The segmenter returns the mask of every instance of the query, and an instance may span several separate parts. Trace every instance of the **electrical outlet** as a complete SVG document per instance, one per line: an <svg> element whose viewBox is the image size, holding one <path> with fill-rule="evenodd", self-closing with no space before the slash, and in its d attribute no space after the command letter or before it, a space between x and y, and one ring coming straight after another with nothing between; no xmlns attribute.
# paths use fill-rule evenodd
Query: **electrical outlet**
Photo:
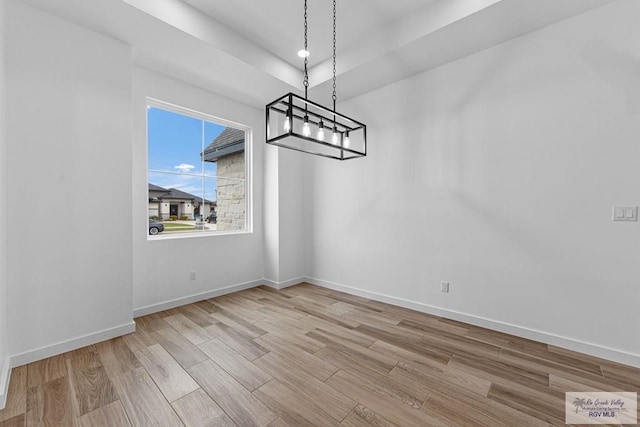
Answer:
<svg viewBox="0 0 640 427"><path fill-rule="evenodd" d="M446 282L442 281L441 284L441 292L448 293L449 293L449 282Z"/></svg>
<svg viewBox="0 0 640 427"><path fill-rule="evenodd" d="M638 221L638 206L614 206L612 210L612 221L630 221L634 222Z"/></svg>
<svg viewBox="0 0 640 427"><path fill-rule="evenodd" d="M195 281L196 279L196 273L195 271L191 271L189 275L190 281Z"/></svg>

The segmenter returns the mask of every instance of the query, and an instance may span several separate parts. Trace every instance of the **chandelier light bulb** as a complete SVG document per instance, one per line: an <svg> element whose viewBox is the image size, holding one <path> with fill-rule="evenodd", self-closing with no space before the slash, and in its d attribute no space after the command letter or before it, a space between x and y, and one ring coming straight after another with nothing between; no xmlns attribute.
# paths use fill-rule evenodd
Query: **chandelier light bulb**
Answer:
<svg viewBox="0 0 640 427"><path fill-rule="evenodd" d="M288 133L291 129L291 124L292 110L290 106L287 110L287 112L285 118L284 127L284 131Z"/></svg>
<svg viewBox="0 0 640 427"><path fill-rule="evenodd" d="M317 139L319 139L317 140L324 141L325 138L324 125L322 120L321 119L318 126Z"/></svg>
<svg viewBox="0 0 640 427"><path fill-rule="evenodd" d="M331 140L331 143L334 145L338 145L339 139L339 138L336 127L334 125L333 132Z"/></svg>
<svg viewBox="0 0 640 427"><path fill-rule="evenodd" d="M302 131L303 136L308 137L310 136L311 132L311 130L308 121L308 116L305 115L304 120Z"/></svg>
<svg viewBox="0 0 640 427"><path fill-rule="evenodd" d="M349 131L345 131L343 143L344 148L349 148L350 143L349 136Z"/></svg>

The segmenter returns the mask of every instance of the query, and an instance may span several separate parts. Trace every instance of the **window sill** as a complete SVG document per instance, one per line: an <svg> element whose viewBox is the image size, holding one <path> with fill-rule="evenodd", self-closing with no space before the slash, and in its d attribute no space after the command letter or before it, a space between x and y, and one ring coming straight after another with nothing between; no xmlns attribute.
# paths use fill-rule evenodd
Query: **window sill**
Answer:
<svg viewBox="0 0 640 427"><path fill-rule="evenodd" d="M153 241L170 240L179 239L200 238L220 236L240 235L244 235L253 234L253 231L244 230L246 231L219 231L206 233L198 232L190 232L171 234L167 234L163 235L161 234L153 236L148 234L147 241Z"/></svg>

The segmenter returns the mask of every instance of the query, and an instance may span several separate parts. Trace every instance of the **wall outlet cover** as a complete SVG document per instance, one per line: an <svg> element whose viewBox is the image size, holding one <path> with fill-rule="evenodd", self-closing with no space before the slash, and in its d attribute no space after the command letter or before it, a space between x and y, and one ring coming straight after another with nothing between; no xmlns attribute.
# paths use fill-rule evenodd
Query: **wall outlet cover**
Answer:
<svg viewBox="0 0 640 427"><path fill-rule="evenodd" d="M612 221L623 221L638 222L638 206L613 206L612 213Z"/></svg>

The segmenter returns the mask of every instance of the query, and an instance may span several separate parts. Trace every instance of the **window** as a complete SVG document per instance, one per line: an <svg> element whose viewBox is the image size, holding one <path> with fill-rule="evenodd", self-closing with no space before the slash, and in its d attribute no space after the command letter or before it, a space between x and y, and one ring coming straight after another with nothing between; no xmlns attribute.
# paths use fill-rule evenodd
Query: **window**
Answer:
<svg viewBox="0 0 640 427"><path fill-rule="evenodd" d="M229 232L248 232L250 223L249 206L249 170L248 165L251 133L248 127L155 100L147 101L148 194L149 239L154 239L158 236L188 236Z"/></svg>

